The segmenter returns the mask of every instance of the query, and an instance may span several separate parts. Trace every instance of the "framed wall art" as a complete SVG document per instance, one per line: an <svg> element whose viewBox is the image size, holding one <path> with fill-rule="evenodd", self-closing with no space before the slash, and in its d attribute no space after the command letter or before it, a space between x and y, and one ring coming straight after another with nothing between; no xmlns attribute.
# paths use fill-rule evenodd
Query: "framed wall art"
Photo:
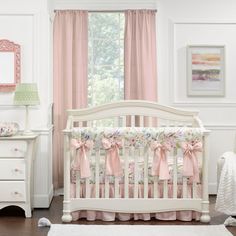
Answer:
<svg viewBox="0 0 236 236"><path fill-rule="evenodd" d="M187 48L187 92L188 96L225 96L225 46L199 45L188 45Z"/></svg>

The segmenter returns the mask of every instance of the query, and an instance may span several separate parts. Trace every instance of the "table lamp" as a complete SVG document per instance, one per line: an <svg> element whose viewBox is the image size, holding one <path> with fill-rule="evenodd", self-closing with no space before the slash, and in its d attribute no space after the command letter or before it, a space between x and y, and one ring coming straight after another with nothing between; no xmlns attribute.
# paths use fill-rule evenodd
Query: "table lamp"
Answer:
<svg viewBox="0 0 236 236"><path fill-rule="evenodd" d="M29 106L37 105L41 104L40 103L38 92L37 85L36 83L19 83L21 84L17 84L15 91L14 98L14 105L22 105L26 107L25 127L24 133L22 134L27 135L32 134L32 131L30 130L29 121Z"/></svg>

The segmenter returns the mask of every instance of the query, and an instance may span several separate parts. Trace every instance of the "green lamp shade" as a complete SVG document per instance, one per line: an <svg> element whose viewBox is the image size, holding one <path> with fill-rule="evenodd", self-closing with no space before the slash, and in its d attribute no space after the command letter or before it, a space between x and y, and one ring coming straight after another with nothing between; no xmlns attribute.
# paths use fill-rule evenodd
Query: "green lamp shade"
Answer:
<svg viewBox="0 0 236 236"><path fill-rule="evenodd" d="M14 96L14 104L17 105L39 105L40 103L38 92L37 85L36 83L19 83L21 84L17 84Z"/></svg>

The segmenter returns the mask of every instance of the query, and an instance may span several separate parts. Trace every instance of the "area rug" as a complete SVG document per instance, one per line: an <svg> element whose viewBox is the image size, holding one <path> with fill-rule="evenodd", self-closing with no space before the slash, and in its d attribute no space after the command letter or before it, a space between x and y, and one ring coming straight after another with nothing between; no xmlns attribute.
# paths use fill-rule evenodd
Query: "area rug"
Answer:
<svg viewBox="0 0 236 236"><path fill-rule="evenodd" d="M52 224L49 232L47 236L212 236L232 236L232 234L226 229L224 225L198 225L194 226L182 225L177 226L163 225L159 226L153 225L146 226L148 225L78 225L72 224L74 225L68 224L69 225L63 224Z"/></svg>

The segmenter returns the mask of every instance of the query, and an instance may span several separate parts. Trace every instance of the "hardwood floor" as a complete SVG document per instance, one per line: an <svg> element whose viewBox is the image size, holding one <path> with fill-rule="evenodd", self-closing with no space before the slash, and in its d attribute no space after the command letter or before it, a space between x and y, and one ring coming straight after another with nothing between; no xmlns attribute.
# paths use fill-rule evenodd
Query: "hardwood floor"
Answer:
<svg viewBox="0 0 236 236"><path fill-rule="evenodd" d="M61 223L62 207L62 196L54 197L50 209L34 209L32 218L25 219L23 210L16 207L8 207L0 211L0 236L46 236L49 230L49 227L38 228L37 224L39 218L44 217L48 218L51 222L59 224ZM171 221L162 221L154 220L143 222L145 221L135 221L119 222L121 221L109 222L97 221L89 222L85 220L80 220L72 223L75 224L130 224L134 225L138 224L147 225L151 224L152 225L192 225L200 224L202 223L193 221L191 222ZM210 199L210 210L212 219L210 224L222 224L227 217L228 216L217 213L214 209L215 202L215 198L213 195ZM235 236L236 236L236 227L228 227L228 230Z"/></svg>

